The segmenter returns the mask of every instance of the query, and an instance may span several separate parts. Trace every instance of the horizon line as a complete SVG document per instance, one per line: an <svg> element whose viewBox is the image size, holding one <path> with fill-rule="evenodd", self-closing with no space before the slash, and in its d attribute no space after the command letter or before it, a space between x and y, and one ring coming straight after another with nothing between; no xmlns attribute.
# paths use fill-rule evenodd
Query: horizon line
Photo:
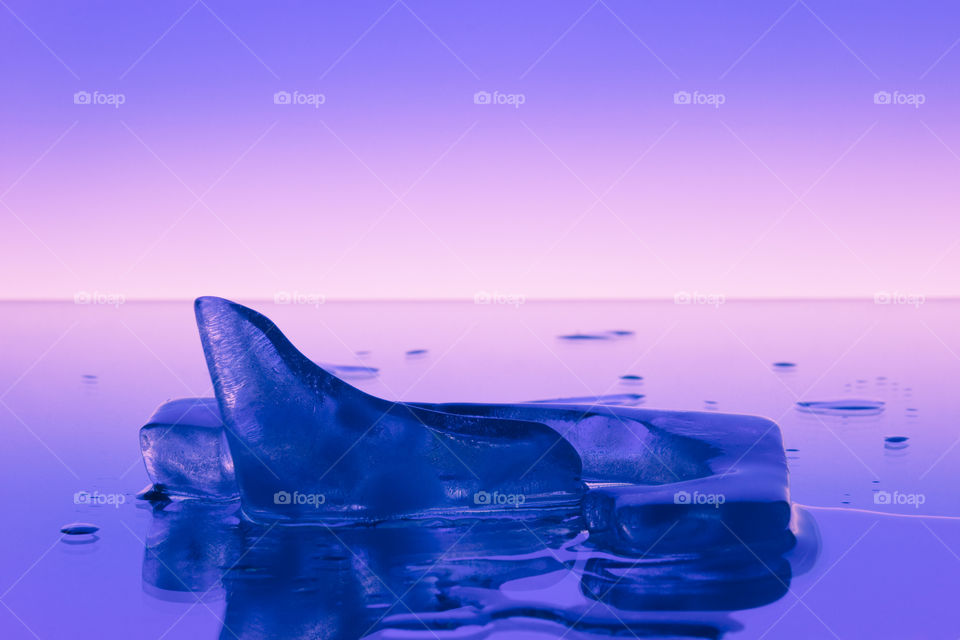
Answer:
<svg viewBox="0 0 960 640"><path fill-rule="evenodd" d="M289 306L312 306L334 303L469 303L481 306L495 306L506 304L497 301L479 302L476 297L398 298L323 298L319 301L279 301L275 298L239 296L235 298L226 298L238 301L275 304ZM898 306L897 302L878 302L876 295L830 296L727 296L716 292L702 295L722 297L723 303L732 302L870 302L883 305ZM648 302L673 302L683 305L698 306L697 304L676 302L676 296L626 297L528 297L519 294L505 294L510 298L520 298L519 304L534 303L567 303L572 302L601 303ZM73 298L63 297L35 298L0 298L0 303L69 303L81 306L109 306L109 302L81 302ZM128 297L118 293L104 295L121 298L123 303L137 302L148 303L166 303L193 302L198 297ZM921 298L922 302L939 301L960 301L960 295L941 295L903 294L915 298Z"/></svg>

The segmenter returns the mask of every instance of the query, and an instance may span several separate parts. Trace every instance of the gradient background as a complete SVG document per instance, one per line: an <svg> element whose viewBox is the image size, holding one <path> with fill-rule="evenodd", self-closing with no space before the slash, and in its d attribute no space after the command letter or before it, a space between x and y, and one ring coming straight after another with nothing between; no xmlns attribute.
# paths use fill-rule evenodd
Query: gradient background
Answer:
<svg viewBox="0 0 960 640"><path fill-rule="evenodd" d="M1 0L0 5L0 123L0 268L5 274L0 296L9 299L71 299L79 290L135 298L189 298L206 292L236 298L271 298L283 290L336 298L469 298L482 289L542 298L667 298L682 290L742 297L872 296L879 290L934 296L960 295L960 219L958 215L960 8L953 2L772 1L718 2L336 2L242 3L213 0L157 2L36 2ZM73 104L73 93L80 90L125 94L122 107ZM282 90L326 95L321 107L273 104L273 93ZM476 91L522 93L522 107L473 104ZM674 104L676 91L724 94L722 107ZM923 106L873 104L876 91L924 94Z"/></svg>

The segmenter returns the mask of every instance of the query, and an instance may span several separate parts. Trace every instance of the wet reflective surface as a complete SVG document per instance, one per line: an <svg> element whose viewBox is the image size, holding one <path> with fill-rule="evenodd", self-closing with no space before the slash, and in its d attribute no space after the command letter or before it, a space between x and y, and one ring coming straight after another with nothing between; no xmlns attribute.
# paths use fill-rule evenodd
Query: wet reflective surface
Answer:
<svg viewBox="0 0 960 640"><path fill-rule="evenodd" d="M702 517L669 519L637 548L623 549L586 535L580 509L557 509L533 519L426 521L374 527L292 527L250 524L237 516L235 503L174 502L158 510L134 496L147 483L136 432L161 401L212 394L189 304L128 303L118 309L67 304L8 304L1 306L5 334L15 335L0 366L4 522L0 622L2 637L380 638L625 637L766 638L956 637L960 631L951 603L960 588L960 501L957 495L960 427L955 380L960 379L960 304L930 302L918 309L834 301L830 303L728 303L718 309L656 303L526 304L519 308L454 304L253 305L271 316L304 352L318 361L378 369L377 376L360 376L351 383L380 397L425 402L502 402L624 394L623 375L641 376L644 407L742 413L765 416L782 426L793 503L794 531L774 527L752 541L720 536ZM881 411L808 412L796 403L851 399L883 403ZM635 332L607 340L559 340L557 336L615 328ZM97 525L94 535L64 535L65 523Z"/></svg>

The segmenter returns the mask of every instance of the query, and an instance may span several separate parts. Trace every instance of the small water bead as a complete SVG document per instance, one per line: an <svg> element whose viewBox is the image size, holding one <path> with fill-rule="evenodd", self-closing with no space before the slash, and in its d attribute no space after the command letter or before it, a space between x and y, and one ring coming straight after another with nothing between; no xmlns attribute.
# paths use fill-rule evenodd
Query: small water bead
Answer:
<svg viewBox="0 0 960 640"><path fill-rule="evenodd" d="M897 450L907 448L909 438L905 436L889 436L884 439L884 446L886 449Z"/></svg>

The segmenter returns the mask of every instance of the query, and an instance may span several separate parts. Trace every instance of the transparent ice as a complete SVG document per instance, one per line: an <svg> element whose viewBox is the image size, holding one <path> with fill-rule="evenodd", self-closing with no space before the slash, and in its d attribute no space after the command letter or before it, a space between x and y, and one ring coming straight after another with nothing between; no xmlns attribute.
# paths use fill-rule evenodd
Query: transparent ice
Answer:
<svg viewBox="0 0 960 640"><path fill-rule="evenodd" d="M515 514L531 507L568 506L579 501L592 543L627 552L681 550L694 532L702 545L723 550L741 540L780 553L794 544L785 458L778 425L763 418L715 413L662 411L604 404L602 398L576 405L563 401L509 404L453 404L393 403L364 393L307 359L261 314L219 298L200 298L196 305L197 320L217 399L181 399L161 406L140 438L151 478L174 495L228 499L240 496L244 514L253 520L294 522L385 519L429 515L491 514L502 508Z"/></svg>

